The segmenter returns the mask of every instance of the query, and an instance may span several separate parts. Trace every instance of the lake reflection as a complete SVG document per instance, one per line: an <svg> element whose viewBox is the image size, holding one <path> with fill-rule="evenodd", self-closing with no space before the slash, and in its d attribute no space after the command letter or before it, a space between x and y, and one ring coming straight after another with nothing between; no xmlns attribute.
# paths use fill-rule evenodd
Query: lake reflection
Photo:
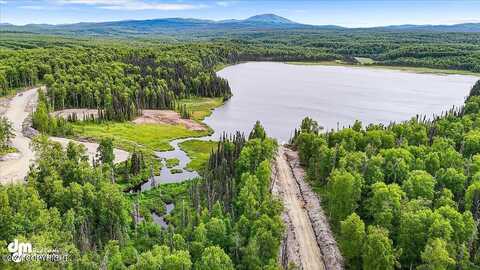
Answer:
<svg viewBox="0 0 480 270"><path fill-rule="evenodd" d="M418 114L428 116L437 115L453 106L460 106L471 88L478 78L473 76L422 74L374 68L331 66L305 66L266 62L252 62L228 67L217 73L228 80L234 95L225 105L216 109L204 122L215 130L214 137L219 137L223 131L232 133L238 130L248 133L256 120L260 120L270 136L277 138L281 142L286 142L304 117L309 116L317 120L319 124L328 129L351 125L357 118L364 123L385 123L407 120Z"/></svg>

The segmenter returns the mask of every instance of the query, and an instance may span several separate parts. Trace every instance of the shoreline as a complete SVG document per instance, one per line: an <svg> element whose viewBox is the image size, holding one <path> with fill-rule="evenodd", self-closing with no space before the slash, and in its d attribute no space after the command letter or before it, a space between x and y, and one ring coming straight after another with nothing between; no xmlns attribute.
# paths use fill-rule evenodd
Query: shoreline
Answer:
<svg viewBox="0 0 480 270"><path fill-rule="evenodd" d="M420 74L450 75L463 75L479 77L480 79L480 73L462 70L444 69L438 69L425 67L393 66L389 65L367 64L350 64L341 62L331 61L308 62L302 61L282 61L281 63L290 65L309 66L337 66L357 68L364 68L379 69L399 71Z"/></svg>

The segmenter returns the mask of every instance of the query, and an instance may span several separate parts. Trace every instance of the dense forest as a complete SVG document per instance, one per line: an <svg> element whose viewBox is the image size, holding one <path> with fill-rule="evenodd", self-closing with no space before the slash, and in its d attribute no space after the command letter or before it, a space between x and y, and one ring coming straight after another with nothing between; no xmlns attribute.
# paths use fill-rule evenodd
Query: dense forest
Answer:
<svg viewBox="0 0 480 270"><path fill-rule="evenodd" d="M276 151L276 141L265 137L251 137L247 142L240 133L230 138L224 137L210 157L207 168L204 174L204 180L194 181L191 187L189 205L181 205L182 209L175 217L174 222L176 230L186 239L190 239L191 253L194 260L201 257L202 251L209 246L215 245L224 250L231 263L226 264L212 260L198 269L278 269L277 262L277 257L283 233L283 225L280 216L282 209L282 204L270 195L270 163Z"/></svg>
<svg viewBox="0 0 480 270"><path fill-rule="evenodd" d="M299 152L302 163L306 166L308 178L319 190L349 269L392 269L400 267L404 269L476 269L480 263L480 243L477 236L480 219L480 134L478 121L480 110L480 81L474 85L464 107L459 110L452 110L431 122L418 117L406 122L388 125L370 125L364 128L359 121L349 128L321 133L321 126L310 118L305 118L293 141Z"/></svg>
<svg viewBox="0 0 480 270"><path fill-rule="evenodd" d="M29 239L37 249L56 249L69 254L68 262L39 262L17 265L21 269L58 269L180 269L218 270L239 269L278 269L276 258L283 232L283 226L280 218L281 204L272 198L269 192L270 180L270 162L276 150L276 141L262 136L251 136L248 141L240 134L230 137L225 136L211 156L203 178L188 183L188 190L182 200L177 201L177 210L167 231L148 219L139 222L134 215L135 204L129 199L132 195L123 192L115 182L112 168L113 152L111 141L101 141L98 162L91 166L82 146L71 143L64 150L59 144L48 141L46 137L37 137L33 144L39 156L38 162L31 171L26 185L0 186L0 236L2 253L7 255L6 244L16 239ZM134 153L126 164L134 174L141 166L141 157ZM0 268L8 268L10 264L1 260ZM264 130L258 124L255 129Z"/></svg>
<svg viewBox="0 0 480 270"><path fill-rule="evenodd" d="M230 94L230 89L226 81L216 76L213 68L216 64L226 60L229 54L218 47L200 46L167 46L157 49L142 48L138 49L114 47L37 49L5 52L2 57L0 72L0 92L6 94L8 90L13 88L33 86L42 82L46 84L48 100L53 110L59 110L67 108L89 108L98 109L100 118L110 120L131 120L141 109L175 109L175 99L189 96L224 97L228 98Z"/></svg>
<svg viewBox="0 0 480 270"><path fill-rule="evenodd" d="M444 69L463 70L475 72L480 72L480 33L462 33L448 32L444 33L421 31L416 32L373 29L366 30L356 29L332 30L276 31L247 33L234 33L226 37L217 37L213 40L232 40L240 44L249 44L253 46L282 47L294 47L309 50L319 49L330 55L335 56L339 59L345 59L349 62L355 62L354 57L365 57L373 59L377 65L409 66L416 67L426 67Z"/></svg>

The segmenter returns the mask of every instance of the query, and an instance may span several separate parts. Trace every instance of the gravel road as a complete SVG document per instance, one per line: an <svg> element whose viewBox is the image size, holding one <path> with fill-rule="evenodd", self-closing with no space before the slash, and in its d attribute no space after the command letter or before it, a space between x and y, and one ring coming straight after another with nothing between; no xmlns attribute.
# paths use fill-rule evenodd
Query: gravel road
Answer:
<svg viewBox="0 0 480 270"><path fill-rule="evenodd" d="M301 269L306 270L324 270L325 268L321 251L316 239L316 238L311 221L305 208L305 203L302 198L299 188L288 163L285 156L283 147L279 147L278 154L276 160L276 165L277 173L276 178L282 192L282 197L284 205L290 219L299 250L298 251L301 263Z"/></svg>
<svg viewBox="0 0 480 270"><path fill-rule="evenodd" d="M28 174L29 168L35 159L35 155L30 146L31 140L22 134L22 125L35 105L38 98L38 88L34 88L18 94L7 102L2 102L6 108L0 110L1 115L7 118L12 124L15 137L10 144L18 150L18 153L10 154L2 161L0 161L0 184L17 183L22 182ZM58 142L65 146L71 141L84 145L87 149L91 161L95 155L98 144L87 142L81 142L63 138L51 137L51 140ZM114 149L115 159L115 163L124 161L130 156L128 152L118 149Z"/></svg>

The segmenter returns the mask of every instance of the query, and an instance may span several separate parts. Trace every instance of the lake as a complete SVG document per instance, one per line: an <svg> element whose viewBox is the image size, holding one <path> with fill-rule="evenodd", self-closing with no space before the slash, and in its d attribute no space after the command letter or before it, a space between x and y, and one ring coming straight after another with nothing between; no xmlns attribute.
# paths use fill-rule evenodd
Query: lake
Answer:
<svg viewBox="0 0 480 270"><path fill-rule="evenodd" d="M418 114L430 117L438 115L454 106L460 106L479 77L463 75L449 75L423 74L375 68L313 65L306 66L267 62L251 62L227 67L217 74L228 80L234 96L222 106L214 110L211 116L205 119L205 123L215 130L214 137L218 138L223 132L232 133L239 129L247 135L257 119L261 121L269 136L277 138L281 142L286 142L304 117L309 116L318 121L325 129L329 129L351 125L357 119L362 121L364 125L370 123L382 123L387 124L393 121L402 121L410 119Z"/></svg>

